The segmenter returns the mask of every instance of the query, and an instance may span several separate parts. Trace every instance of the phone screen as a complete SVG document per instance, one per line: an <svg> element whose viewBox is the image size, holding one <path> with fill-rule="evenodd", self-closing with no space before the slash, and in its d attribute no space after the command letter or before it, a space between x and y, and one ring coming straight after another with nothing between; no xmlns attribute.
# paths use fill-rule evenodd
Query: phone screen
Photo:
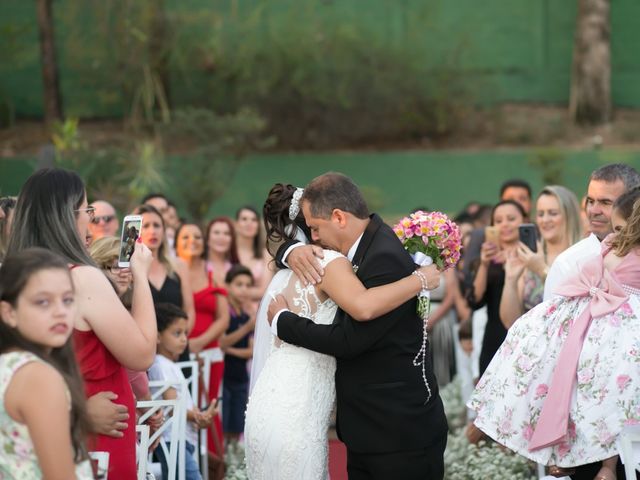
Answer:
<svg viewBox="0 0 640 480"><path fill-rule="evenodd" d="M123 224L120 249L120 253L118 262L120 266L125 266L130 263L130 259L135 247L135 243L139 236L142 222L141 217L131 218L126 217Z"/></svg>

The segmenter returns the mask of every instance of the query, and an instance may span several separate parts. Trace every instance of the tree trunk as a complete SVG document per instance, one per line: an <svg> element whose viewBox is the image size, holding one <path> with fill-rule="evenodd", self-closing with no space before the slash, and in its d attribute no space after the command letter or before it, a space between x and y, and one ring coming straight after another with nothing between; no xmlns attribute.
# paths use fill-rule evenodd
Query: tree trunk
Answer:
<svg viewBox="0 0 640 480"><path fill-rule="evenodd" d="M571 117L575 123L583 125L598 125L606 123L611 120L611 94L610 79L611 75L610 52L610 0L578 0L578 9L574 45L570 104L569 108Z"/></svg>
<svg viewBox="0 0 640 480"><path fill-rule="evenodd" d="M41 57L42 73L43 79L44 113L45 123L50 124L56 120L62 120L62 106L59 86L58 67L56 58L52 9L52 0L37 0L37 11Z"/></svg>
<svg viewBox="0 0 640 480"><path fill-rule="evenodd" d="M151 20L149 40L149 54L151 71L157 75L160 81L166 101L170 105L171 101L169 62L169 57L170 33L165 9L164 0L155 0L150 4L151 12Z"/></svg>

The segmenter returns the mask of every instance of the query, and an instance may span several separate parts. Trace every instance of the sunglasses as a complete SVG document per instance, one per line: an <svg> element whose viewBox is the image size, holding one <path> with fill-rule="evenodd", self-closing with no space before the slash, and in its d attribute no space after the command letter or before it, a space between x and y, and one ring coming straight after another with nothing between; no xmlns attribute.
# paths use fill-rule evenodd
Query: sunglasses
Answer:
<svg viewBox="0 0 640 480"><path fill-rule="evenodd" d="M98 225L101 221L105 223L109 223L115 219L115 215L105 215L101 216L94 216L91 221L91 223Z"/></svg>

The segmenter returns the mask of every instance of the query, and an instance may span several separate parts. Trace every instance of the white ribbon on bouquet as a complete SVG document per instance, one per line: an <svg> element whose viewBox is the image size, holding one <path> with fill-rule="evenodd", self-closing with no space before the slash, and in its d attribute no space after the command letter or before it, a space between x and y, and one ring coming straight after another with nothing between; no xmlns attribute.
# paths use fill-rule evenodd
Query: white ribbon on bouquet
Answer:
<svg viewBox="0 0 640 480"><path fill-rule="evenodd" d="M430 290L422 289L417 297L419 297L418 301L421 301L420 297L426 299L426 309L422 318L423 320L423 336L421 348L413 360L413 366L422 366L422 377L428 393L425 405L429 401L432 395L426 376L427 348L428 333L427 331L428 321L430 313ZM420 267L433 264L433 259L422 252L417 252L410 255L412 256L414 263Z"/></svg>

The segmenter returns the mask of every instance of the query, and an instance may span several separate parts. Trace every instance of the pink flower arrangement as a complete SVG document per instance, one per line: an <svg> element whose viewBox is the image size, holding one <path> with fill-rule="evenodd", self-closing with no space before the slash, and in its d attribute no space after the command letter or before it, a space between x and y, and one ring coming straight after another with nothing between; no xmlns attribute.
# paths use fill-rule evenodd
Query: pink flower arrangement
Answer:
<svg viewBox="0 0 640 480"><path fill-rule="evenodd" d="M420 253L432 259L439 269L443 271L455 266L461 257L461 238L458 226L443 213L439 212L426 212L419 210L402 219L394 226L394 231L403 244L406 250L416 259L415 254Z"/></svg>

